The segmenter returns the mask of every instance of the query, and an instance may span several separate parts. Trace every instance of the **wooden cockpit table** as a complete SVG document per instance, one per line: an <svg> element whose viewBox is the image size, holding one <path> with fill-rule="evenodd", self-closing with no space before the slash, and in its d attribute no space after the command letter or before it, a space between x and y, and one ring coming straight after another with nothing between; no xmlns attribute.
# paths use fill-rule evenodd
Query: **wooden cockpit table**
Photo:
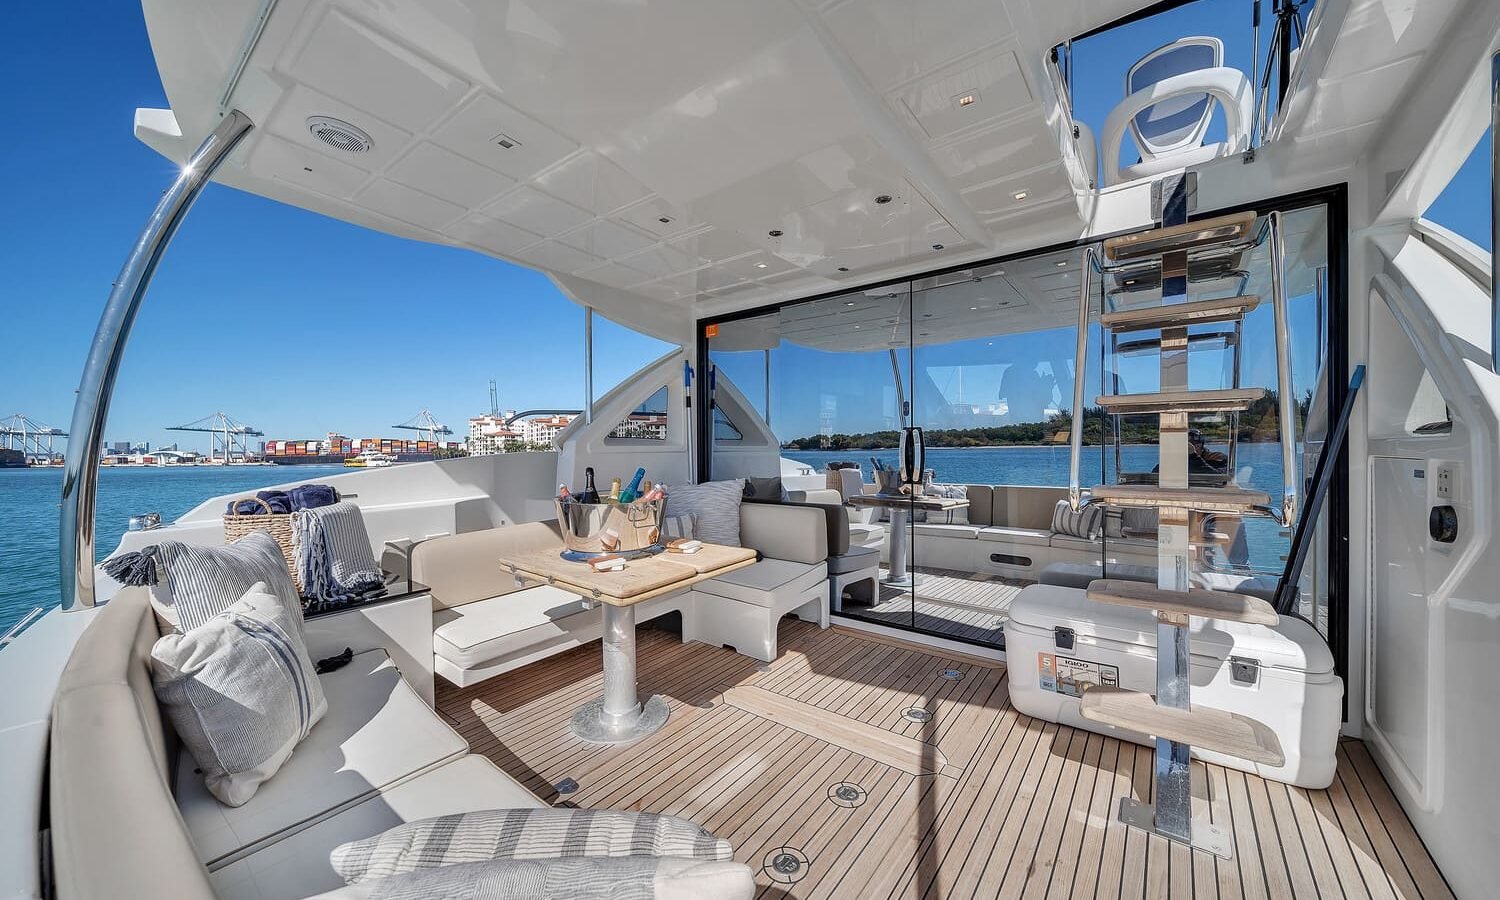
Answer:
<svg viewBox="0 0 1500 900"><path fill-rule="evenodd" d="M907 571L909 514L912 510L945 511L969 507L968 499L905 495L866 494L848 497L846 503L857 508L874 507L889 510L890 526L886 536L887 557L889 566L888 575L881 583L892 587L913 589L917 584L917 575Z"/></svg>
<svg viewBox="0 0 1500 900"><path fill-rule="evenodd" d="M603 695L575 711L570 728L577 737L594 743L622 743L642 738L662 728L670 714L665 698L654 694L642 705L638 695L636 669L636 605L754 563L757 556L755 549L705 544L696 554L665 553L628 561L621 571L596 573L588 563L562 560L557 549L534 550L503 556L499 564L518 579L548 584L603 605Z"/></svg>

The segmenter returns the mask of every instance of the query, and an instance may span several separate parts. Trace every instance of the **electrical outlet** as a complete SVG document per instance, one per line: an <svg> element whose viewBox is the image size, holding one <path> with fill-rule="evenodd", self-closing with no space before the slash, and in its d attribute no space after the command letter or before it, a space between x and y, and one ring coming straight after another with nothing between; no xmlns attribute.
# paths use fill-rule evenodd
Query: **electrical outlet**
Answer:
<svg viewBox="0 0 1500 900"><path fill-rule="evenodd" d="M1435 471L1435 493L1437 498L1443 500L1453 500L1457 492L1457 481L1456 464L1445 462L1436 464Z"/></svg>

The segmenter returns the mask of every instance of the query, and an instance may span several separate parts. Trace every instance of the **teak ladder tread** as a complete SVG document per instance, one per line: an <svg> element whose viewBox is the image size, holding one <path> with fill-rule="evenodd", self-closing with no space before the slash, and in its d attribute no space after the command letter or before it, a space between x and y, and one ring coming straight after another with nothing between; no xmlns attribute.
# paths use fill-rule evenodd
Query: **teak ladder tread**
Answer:
<svg viewBox="0 0 1500 900"><path fill-rule="evenodd" d="M1267 725L1241 715L1203 706L1185 710L1159 706L1151 694L1104 686L1090 686L1084 691L1081 702L1081 715L1088 720L1169 740L1271 766L1285 765L1285 758L1276 734Z"/></svg>
<svg viewBox="0 0 1500 900"><path fill-rule="evenodd" d="M1270 604L1259 598L1239 593L1202 589L1192 589L1186 592L1168 591L1151 584L1113 579L1096 579L1089 584L1086 594L1089 600L1121 606L1156 610L1165 613L1195 616L1220 620L1274 626L1279 622L1279 616Z"/></svg>
<svg viewBox="0 0 1500 900"><path fill-rule="evenodd" d="M1173 391L1153 393L1102 395L1096 397L1096 403L1107 412L1113 414L1143 414L1173 412L1204 413L1246 411L1252 403L1263 398L1267 393L1264 388L1238 388L1228 389Z"/></svg>
<svg viewBox="0 0 1500 900"><path fill-rule="evenodd" d="M1235 320L1257 307L1260 302L1258 296L1233 296L1222 298L1136 308L1103 313L1099 319L1101 327L1116 333L1153 329L1167 327L1209 324Z"/></svg>
<svg viewBox="0 0 1500 900"><path fill-rule="evenodd" d="M1139 507L1188 509L1197 511L1242 514L1269 504L1269 496L1263 492L1248 490L1236 487L1162 487L1150 484L1110 484L1094 486L1091 493L1095 499L1114 505Z"/></svg>
<svg viewBox="0 0 1500 900"><path fill-rule="evenodd" d="M1111 261L1136 260L1175 251L1187 251L1229 243L1247 238L1257 218L1255 211L1245 212L1190 222L1180 225L1152 229L1107 239L1103 245L1104 255Z"/></svg>

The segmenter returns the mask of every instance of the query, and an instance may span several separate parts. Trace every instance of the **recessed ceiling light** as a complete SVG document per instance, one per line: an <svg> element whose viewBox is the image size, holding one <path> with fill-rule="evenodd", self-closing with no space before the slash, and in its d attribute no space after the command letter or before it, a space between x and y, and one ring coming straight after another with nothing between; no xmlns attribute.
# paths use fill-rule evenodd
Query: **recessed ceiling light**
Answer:
<svg viewBox="0 0 1500 900"><path fill-rule="evenodd" d="M773 238L778 238L783 236L783 231L779 229L775 229L768 231L768 235Z"/></svg>
<svg viewBox="0 0 1500 900"><path fill-rule="evenodd" d="M932 250L939 251L944 249L944 245L940 243L932 244Z"/></svg>
<svg viewBox="0 0 1500 900"><path fill-rule="evenodd" d="M662 224L670 224L674 221L672 217L664 215L659 217L658 218L658 222Z"/></svg>
<svg viewBox="0 0 1500 900"><path fill-rule="evenodd" d="M850 268L843 266L841 266L836 269L840 272L848 272Z"/></svg>
<svg viewBox="0 0 1500 900"><path fill-rule="evenodd" d="M973 306L969 307L970 311L976 311L980 308L977 306Z"/></svg>
<svg viewBox="0 0 1500 900"><path fill-rule="evenodd" d="M883 194L875 197L874 202L881 205L887 204L891 202L893 198L889 195Z"/></svg>
<svg viewBox="0 0 1500 900"><path fill-rule="evenodd" d="M854 301L850 300L852 301L846 301L845 304L846 307L852 307L856 305Z"/></svg>
<svg viewBox="0 0 1500 900"><path fill-rule="evenodd" d="M1066 268L1069 262L1066 261L1060 261L1056 263L1056 267L1062 268Z"/></svg>
<svg viewBox="0 0 1500 900"><path fill-rule="evenodd" d="M502 149L511 150L521 145L520 142L509 136L504 134L500 134L493 138L493 142Z"/></svg>
<svg viewBox="0 0 1500 900"><path fill-rule="evenodd" d="M853 326L855 330L859 330L862 326L857 324Z"/></svg>
<svg viewBox="0 0 1500 900"><path fill-rule="evenodd" d="M978 95L974 91L960 95L956 99L958 107L966 107L972 105L978 101Z"/></svg>
<svg viewBox="0 0 1500 900"><path fill-rule="evenodd" d="M1019 191L1014 194L1014 199L1017 201L1021 201L1026 199L1029 194L1025 191Z"/></svg>
<svg viewBox="0 0 1500 900"><path fill-rule="evenodd" d="M755 267L759 269L763 269L768 267L767 263L762 262L756 264Z"/></svg>
<svg viewBox="0 0 1500 900"><path fill-rule="evenodd" d="M1137 281L1134 279L1126 279L1123 283L1127 286L1134 285Z"/></svg>

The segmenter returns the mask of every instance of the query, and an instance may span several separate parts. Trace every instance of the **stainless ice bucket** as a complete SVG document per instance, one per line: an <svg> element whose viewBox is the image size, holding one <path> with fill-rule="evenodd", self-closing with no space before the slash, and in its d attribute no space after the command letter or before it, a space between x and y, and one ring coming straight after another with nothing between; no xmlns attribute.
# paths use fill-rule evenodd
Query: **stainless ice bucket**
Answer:
<svg viewBox="0 0 1500 900"><path fill-rule="evenodd" d="M611 502L592 504L556 501L557 516L565 546L563 558L576 561L584 561L606 555L618 555L628 558L636 558L662 552L660 524L665 500L652 500L626 504Z"/></svg>

